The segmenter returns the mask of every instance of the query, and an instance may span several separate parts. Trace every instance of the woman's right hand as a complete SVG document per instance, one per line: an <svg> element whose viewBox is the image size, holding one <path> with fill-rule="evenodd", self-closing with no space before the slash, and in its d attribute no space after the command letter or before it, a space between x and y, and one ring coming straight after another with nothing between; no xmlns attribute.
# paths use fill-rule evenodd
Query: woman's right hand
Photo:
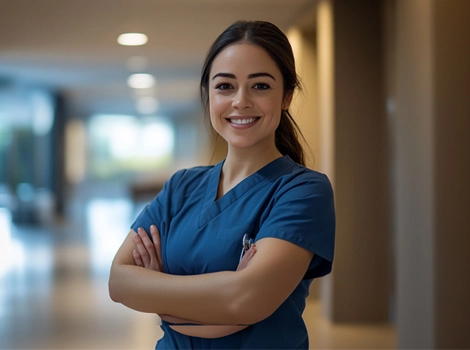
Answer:
<svg viewBox="0 0 470 350"><path fill-rule="evenodd" d="M158 229L155 225L151 225L150 229L150 233L152 237L151 241L146 231L142 228L138 228L137 233L133 238L135 244L135 248L132 253L134 260L135 264L138 266L150 269L161 272L164 272L162 260L161 247L161 243L160 234Z"/></svg>

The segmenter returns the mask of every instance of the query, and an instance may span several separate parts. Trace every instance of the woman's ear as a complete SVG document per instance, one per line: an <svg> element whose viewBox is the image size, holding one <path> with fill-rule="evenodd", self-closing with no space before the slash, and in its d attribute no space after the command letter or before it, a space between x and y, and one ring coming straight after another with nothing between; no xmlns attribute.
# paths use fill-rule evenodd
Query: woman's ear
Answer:
<svg viewBox="0 0 470 350"><path fill-rule="evenodd" d="M282 105L282 110L287 110L289 107L291 103L293 96L293 91L289 92L287 92L284 97Z"/></svg>

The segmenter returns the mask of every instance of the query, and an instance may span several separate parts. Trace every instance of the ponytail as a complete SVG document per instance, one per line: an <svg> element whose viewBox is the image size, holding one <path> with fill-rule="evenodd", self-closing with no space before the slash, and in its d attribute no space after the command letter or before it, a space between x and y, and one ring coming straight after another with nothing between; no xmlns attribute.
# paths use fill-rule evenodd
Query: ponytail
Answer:
<svg viewBox="0 0 470 350"><path fill-rule="evenodd" d="M288 110L282 111L279 125L275 132L275 143L277 148L281 154L289 156L293 161L301 165L305 166L305 157L303 147L299 141L299 137L304 138L297 124L293 118L290 114Z"/></svg>

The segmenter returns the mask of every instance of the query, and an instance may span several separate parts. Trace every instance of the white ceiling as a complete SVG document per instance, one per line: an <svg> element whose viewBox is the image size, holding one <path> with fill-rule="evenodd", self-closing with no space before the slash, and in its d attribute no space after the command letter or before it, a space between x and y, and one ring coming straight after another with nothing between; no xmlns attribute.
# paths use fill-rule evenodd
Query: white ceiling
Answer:
<svg viewBox="0 0 470 350"><path fill-rule="evenodd" d="M190 116L195 108L200 108L198 97L198 83L200 70L206 51L211 43L222 30L238 19L257 19L271 21L285 31L314 7L315 0L0 0L0 80L4 82L23 82L50 87L63 92L67 99L69 112L75 116L86 116L92 113L136 113L133 92L125 83L130 72L126 65L129 56L146 56L150 63L145 71L156 76L158 83L155 93L161 104L161 113L171 116ZM147 45L139 47L122 47L115 40L122 32L144 32L150 37Z"/></svg>

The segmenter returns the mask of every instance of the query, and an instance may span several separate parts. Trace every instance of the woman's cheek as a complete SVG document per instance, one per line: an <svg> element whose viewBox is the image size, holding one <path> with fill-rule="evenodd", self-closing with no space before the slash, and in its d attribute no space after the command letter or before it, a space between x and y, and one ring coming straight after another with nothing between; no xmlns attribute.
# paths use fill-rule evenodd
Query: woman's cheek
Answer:
<svg viewBox="0 0 470 350"><path fill-rule="evenodd" d="M213 125L216 124L220 123L220 121L223 117L224 113L226 112L228 107L230 104L227 100L226 98L222 97L215 95L217 96L211 97L211 98L209 106L210 118Z"/></svg>

